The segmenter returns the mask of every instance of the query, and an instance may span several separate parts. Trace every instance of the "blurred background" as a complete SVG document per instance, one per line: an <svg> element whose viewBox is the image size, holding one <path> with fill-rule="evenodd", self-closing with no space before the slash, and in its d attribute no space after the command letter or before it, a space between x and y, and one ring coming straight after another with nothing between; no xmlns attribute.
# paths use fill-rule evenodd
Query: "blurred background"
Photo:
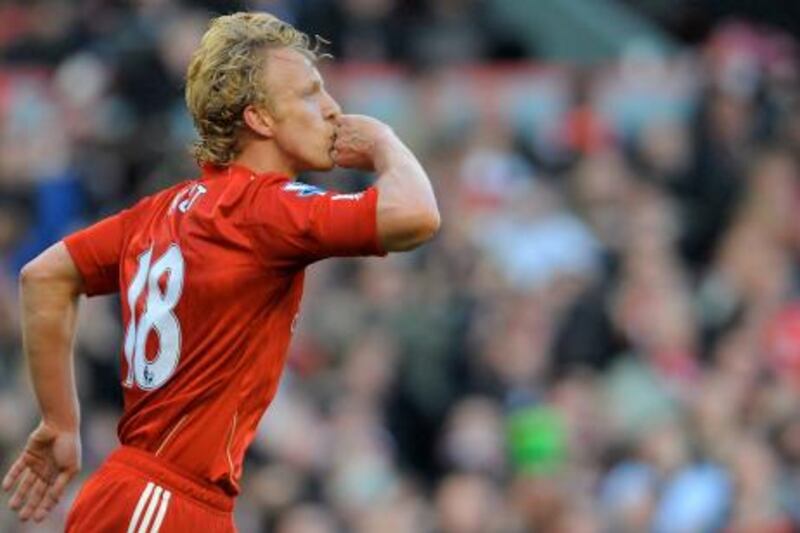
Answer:
<svg viewBox="0 0 800 533"><path fill-rule="evenodd" d="M290 533L455 533L712 532L777 533L800 531L800 174L800 113L798 55L800 4L791 2L655 0L400 0L130 1L4 0L0 6L0 460L7 467L38 418L22 362L16 277L21 266L58 238L163 187L199 174L187 151L194 133L182 99L183 71L211 15L243 9L267 10L328 41L335 59L322 66L330 90L347 111L368 113L389 122L420 156L436 187L444 224L436 240L415 252L381 259L328 261L311 267L301 318L281 388L248 455L236 516L240 531ZM119 411L119 309L114 297L83 302L77 361L83 407L84 477L116 446L115 424ZM4 506L0 513L0 531L59 531L77 482L68 499L45 525L20 527ZM303 179L341 190L358 190L372 179L348 170Z"/></svg>

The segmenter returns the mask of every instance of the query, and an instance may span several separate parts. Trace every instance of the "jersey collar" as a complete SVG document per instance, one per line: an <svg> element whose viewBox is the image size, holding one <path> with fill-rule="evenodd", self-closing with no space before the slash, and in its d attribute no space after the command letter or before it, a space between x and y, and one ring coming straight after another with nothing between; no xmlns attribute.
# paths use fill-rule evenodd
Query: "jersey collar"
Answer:
<svg viewBox="0 0 800 533"><path fill-rule="evenodd" d="M203 176L209 178L218 178L225 177L238 178L243 177L248 178L250 177L261 180L265 180L268 182L274 182L289 181L290 179L286 174L279 172L272 172L256 173L249 168L243 165L233 163L226 166L221 166L210 164L206 164L202 165Z"/></svg>

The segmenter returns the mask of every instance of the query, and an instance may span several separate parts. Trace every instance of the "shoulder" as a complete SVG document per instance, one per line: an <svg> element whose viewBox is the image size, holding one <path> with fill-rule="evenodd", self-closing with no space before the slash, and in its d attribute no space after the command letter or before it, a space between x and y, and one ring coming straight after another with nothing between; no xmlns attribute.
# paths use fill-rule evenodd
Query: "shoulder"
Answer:
<svg viewBox="0 0 800 533"><path fill-rule="evenodd" d="M327 194L327 191L315 185L305 183L297 181L288 181L280 186L278 189L280 194L290 197L297 197L301 198L317 196L321 196Z"/></svg>
<svg viewBox="0 0 800 533"><path fill-rule="evenodd" d="M137 200L129 209L132 211L144 211L157 208L164 205L168 206L174 202L177 196L197 182L197 180L182 180L174 185L146 195Z"/></svg>
<svg viewBox="0 0 800 533"><path fill-rule="evenodd" d="M280 219L282 215L302 209L304 205L309 205L314 199L326 195L327 191L317 186L288 179L262 179L258 177L248 184L244 194L246 207L243 221L247 223L264 223L265 219L272 220Z"/></svg>

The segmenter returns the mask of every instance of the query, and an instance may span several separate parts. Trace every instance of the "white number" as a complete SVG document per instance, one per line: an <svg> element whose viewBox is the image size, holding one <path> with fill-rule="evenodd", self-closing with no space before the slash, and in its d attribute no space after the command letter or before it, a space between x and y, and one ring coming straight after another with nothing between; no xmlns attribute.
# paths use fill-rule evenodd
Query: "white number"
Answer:
<svg viewBox="0 0 800 533"><path fill-rule="evenodd" d="M129 388L135 382L141 389L152 390L163 385L172 375L177 366L180 355L181 336L180 325L173 311L181 296L184 279L184 262L180 249L176 244L172 244L168 250L151 265L153 253L152 247L140 256L137 271L128 289L127 294L130 318L125 337L124 351L128 367L127 376L123 384ZM146 343L151 330L155 330L159 343L159 350L154 359L148 360L146 356ZM136 305L142 293L146 288L146 298L143 312L137 323ZM163 291L160 282L166 275Z"/></svg>

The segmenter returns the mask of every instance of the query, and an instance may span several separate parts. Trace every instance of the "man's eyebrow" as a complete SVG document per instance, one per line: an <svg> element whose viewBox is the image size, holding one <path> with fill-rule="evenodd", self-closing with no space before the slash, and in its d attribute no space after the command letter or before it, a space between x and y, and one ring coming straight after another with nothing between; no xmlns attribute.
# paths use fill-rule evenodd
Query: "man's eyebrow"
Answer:
<svg viewBox="0 0 800 533"><path fill-rule="evenodd" d="M303 91L314 92L321 90L325 83L320 79L313 79L306 83L303 87Z"/></svg>

